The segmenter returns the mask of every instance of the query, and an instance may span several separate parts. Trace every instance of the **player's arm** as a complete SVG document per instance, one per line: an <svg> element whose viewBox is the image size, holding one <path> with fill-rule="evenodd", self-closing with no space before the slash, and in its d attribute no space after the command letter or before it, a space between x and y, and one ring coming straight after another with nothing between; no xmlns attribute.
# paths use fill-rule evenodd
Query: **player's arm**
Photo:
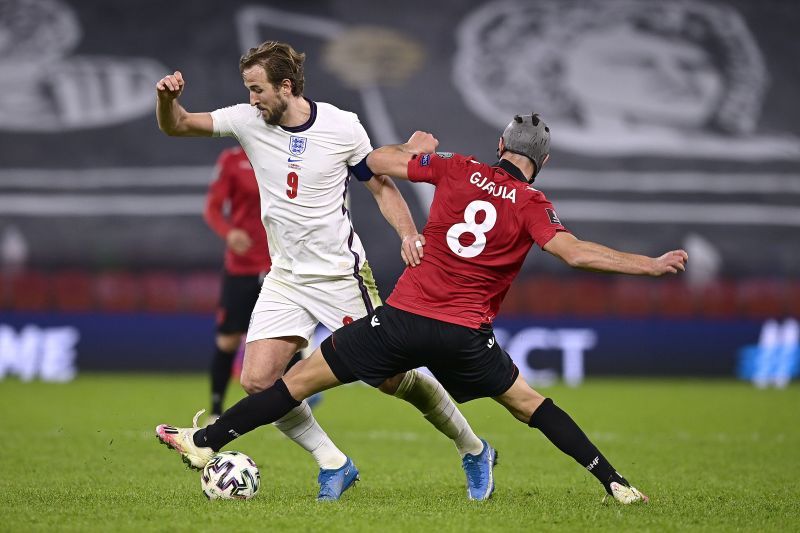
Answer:
<svg viewBox="0 0 800 533"><path fill-rule="evenodd" d="M213 121L210 113L190 113L178 102L178 98L181 94L185 86L185 82L180 71L175 71L174 74L166 76L157 82L156 86L157 92L157 101L156 112L159 129L168 135L173 136L213 136Z"/></svg>
<svg viewBox="0 0 800 533"><path fill-rule="evenodd" d="M594 271L638 275L660 276L666 274L676 274L681 271L685 271L685 266L689 255L683 250L674 250L656 258L635 254L621 252L593 242L580 240L570 233L564 232L559 232L544 245L543 249L561 259L574 268Z"/></svg>
<svg viewBox="0 0 800 533"><path fill-rule="evenodd" d="M204 219L211 229L221 237L235 254L243 256L252 245L252 240L246 231L232 225L224 213L224 207L225 201L231 198L232 175L229 171L231 160L223 153L218 160L215 168L216 175L209 188L206 198L206 203L204 211Z"/></svg>
<svg viewBox="0 0 800 533"><path fill-rule="evenodd" d="M387 145L372 151L367 158L367 164L370 170L376 175L387 175L408 180L408 163L414 155L433 153L438 145L438 141L431 133L416 131L406 143L395 145Z"/></svg>
<svg viewBox="0 0 800 533"><path fill-rule="evenodd" d="M387 175L376 175L364 183L373 195L383 216L397 232L401 239L401 256L405 264L413 267L419 265L423 256L424 236L418 233L407 204L395 183Z"/></svg>
<svg viewBox="0 0 800 533"><path fill-rule="evenodd" d="M224 209L225 201L230 198L231 180L231 175L228 171L230 159L227 152L223 152L217 159L214 169L214 175L210 185L206 196L205 207L203 215L205 221L212 230L224 240L229 232L233 227L228 220L224 213Z"/></svg>
<svg viewBox="0 0 800 533"><path fill-rule="evenodd" d="M207 193L205 207L203 215L206 224L218 235L224 239L232 227L224 215L224 208L225 196L219 192L219 187L216 187L217 182L214 182Z"/></svg>

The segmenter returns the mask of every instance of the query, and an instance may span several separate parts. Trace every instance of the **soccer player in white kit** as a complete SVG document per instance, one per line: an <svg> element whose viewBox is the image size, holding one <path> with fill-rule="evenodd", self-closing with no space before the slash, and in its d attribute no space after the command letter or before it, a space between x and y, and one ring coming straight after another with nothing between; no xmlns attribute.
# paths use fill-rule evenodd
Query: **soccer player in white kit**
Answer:
<svg viewBox="0 0 800 533"><path fill-rule="evenodd" d="M393 182L386 176L373 176L366 165L366 157L373 148L357 116L325 103L317 103L303 97L303 62L305 57L287 44L269 41L251 49L240 61L240 70L251 101L207 113L189 113L176 101L186 85L179 71L157 82L157 118L160 129L171 136L229 136L237 139L253 165L259 186L262 219L267 233L272 265L250 319L241 383L249 395L264 390L279 379L293 354L306 345L319 322L332 331L369 313L381 302L360 240L353 229L345 201L351 173L371 190L385 218L401 236L401 256L406 264L419 265L423 255L424 237L418 233L406 204ZM453 440L462 458L469 486L475 480L490 474L493 464L479 464L483 445L440 384L432 378L413 370L388 379L380 388L413 404L440 431ZM339 450L317 423L305 402L275 423L281 431L313 455L319 466L319 500L335 500L358 479L358 471L351 459ZM214 453L195 440L197 413L194 428L157 427L157 438L179 452L190 467L202 469Z"/></svg>

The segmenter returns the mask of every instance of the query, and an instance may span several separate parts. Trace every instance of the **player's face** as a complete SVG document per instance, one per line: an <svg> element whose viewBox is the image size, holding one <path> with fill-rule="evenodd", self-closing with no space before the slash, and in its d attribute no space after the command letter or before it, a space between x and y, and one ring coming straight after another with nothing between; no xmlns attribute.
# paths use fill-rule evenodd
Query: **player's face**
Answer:
<svg viewBox="0 0 800 533"><path fill-rule="evenodd" d="M254 66L244 70L242 74L244 85L248 89L250 97L250 104L258 109L263 119L267 124L274 125L279 125L282 120L288 106L288 98L282 95L283 90L280 86L276 87L268 81L266 73L262 67L258 66Z"/></svg>

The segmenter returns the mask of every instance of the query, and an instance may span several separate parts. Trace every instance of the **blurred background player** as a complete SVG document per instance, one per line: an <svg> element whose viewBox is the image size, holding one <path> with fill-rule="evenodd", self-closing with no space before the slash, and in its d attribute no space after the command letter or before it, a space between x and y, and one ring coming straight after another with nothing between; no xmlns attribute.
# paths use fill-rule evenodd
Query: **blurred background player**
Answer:
<svg viewBox="0 0 800 533"><path fill-rule="evenodd" d="M259 188L262 220L267 233L272 263L249 322L241 383L249 394L259 393L280 378L293 355L307 345L319 322L332 331L372 312L381 302L364 249L353 228L345 202L351 174L367 186L385 218L400 235L402 260L414 267L420 264L425 239L417 230L405 201L390 177L373 174L365 163L372 144L357 116L326 103L318 103L304 97L304 55L285 43L267 41L247 52L240 60L240 71L250 102L202 113L190 113L177 102L186 84L179 70L156 83L158 128L172 136L226 136L236 138L253 164ZM380 390L410 402L441 432L456 444L469 484L491 469L490 460L468 460L480 453L484 446L437 380L413 370L388 377ZM337 500L358 478L358 469L324 432L314 418L307 403L302 403L275 423L283 433L312 454L320 468L318 500ZM158 427L158 440L182 453L186 445L172 428ZM189 461L193 467L203 468L205 461Z"/></svg>
<svg viewBox="0 0 800 533"><path fill-rule="evenodd" d="M254 171L244 151L239 147L224 149L218 158L215 168L215 175L207 194L204 218L211 229L224 240L226 246L220 299L216 315L216 348L212 359L210 371L211 383L211 410L207 422L212 423L222 412L225 392L232 373L234 361L243 337L247 331L251 313L257 300L263 278L269 270L271 264L266 236L261 220L259 192Z"/></svg>

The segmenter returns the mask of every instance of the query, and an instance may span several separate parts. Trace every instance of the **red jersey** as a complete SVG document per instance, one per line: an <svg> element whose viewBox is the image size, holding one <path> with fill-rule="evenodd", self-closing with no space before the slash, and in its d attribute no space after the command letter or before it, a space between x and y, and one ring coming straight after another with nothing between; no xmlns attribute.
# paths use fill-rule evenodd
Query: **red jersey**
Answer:
<svg viewBox="0 0 800 533"><path fill-rule="evenodd" d="M490 166L466 156L448 153L416 155L408 164L408 176L411 181L424 181L437 186L424 232L425 240L424 258L419 266L405 270L387 301L392 306L420 315L473 328L492 322L502 301L533 243L542 247L560 231L566 231L544 194L513 175L521 172L505 160L497 166Z"/></svg>
<svg viewBox="0 0 800 533"><path fill-rule="evenodd" d="M235 228L245 230L252 241L252 246L242 255L235 254L231 249L226 247L225 258L225 270L234 275L256 275L269 271L271 265L265 230L261 219L259 191L254 171L242 148L225 149L218 158L215 169L215 178L210 186L206 201L204 217L208 225L224 240L230 230ZM229 205L227 217L225 213L226 201Z"/></svg>

